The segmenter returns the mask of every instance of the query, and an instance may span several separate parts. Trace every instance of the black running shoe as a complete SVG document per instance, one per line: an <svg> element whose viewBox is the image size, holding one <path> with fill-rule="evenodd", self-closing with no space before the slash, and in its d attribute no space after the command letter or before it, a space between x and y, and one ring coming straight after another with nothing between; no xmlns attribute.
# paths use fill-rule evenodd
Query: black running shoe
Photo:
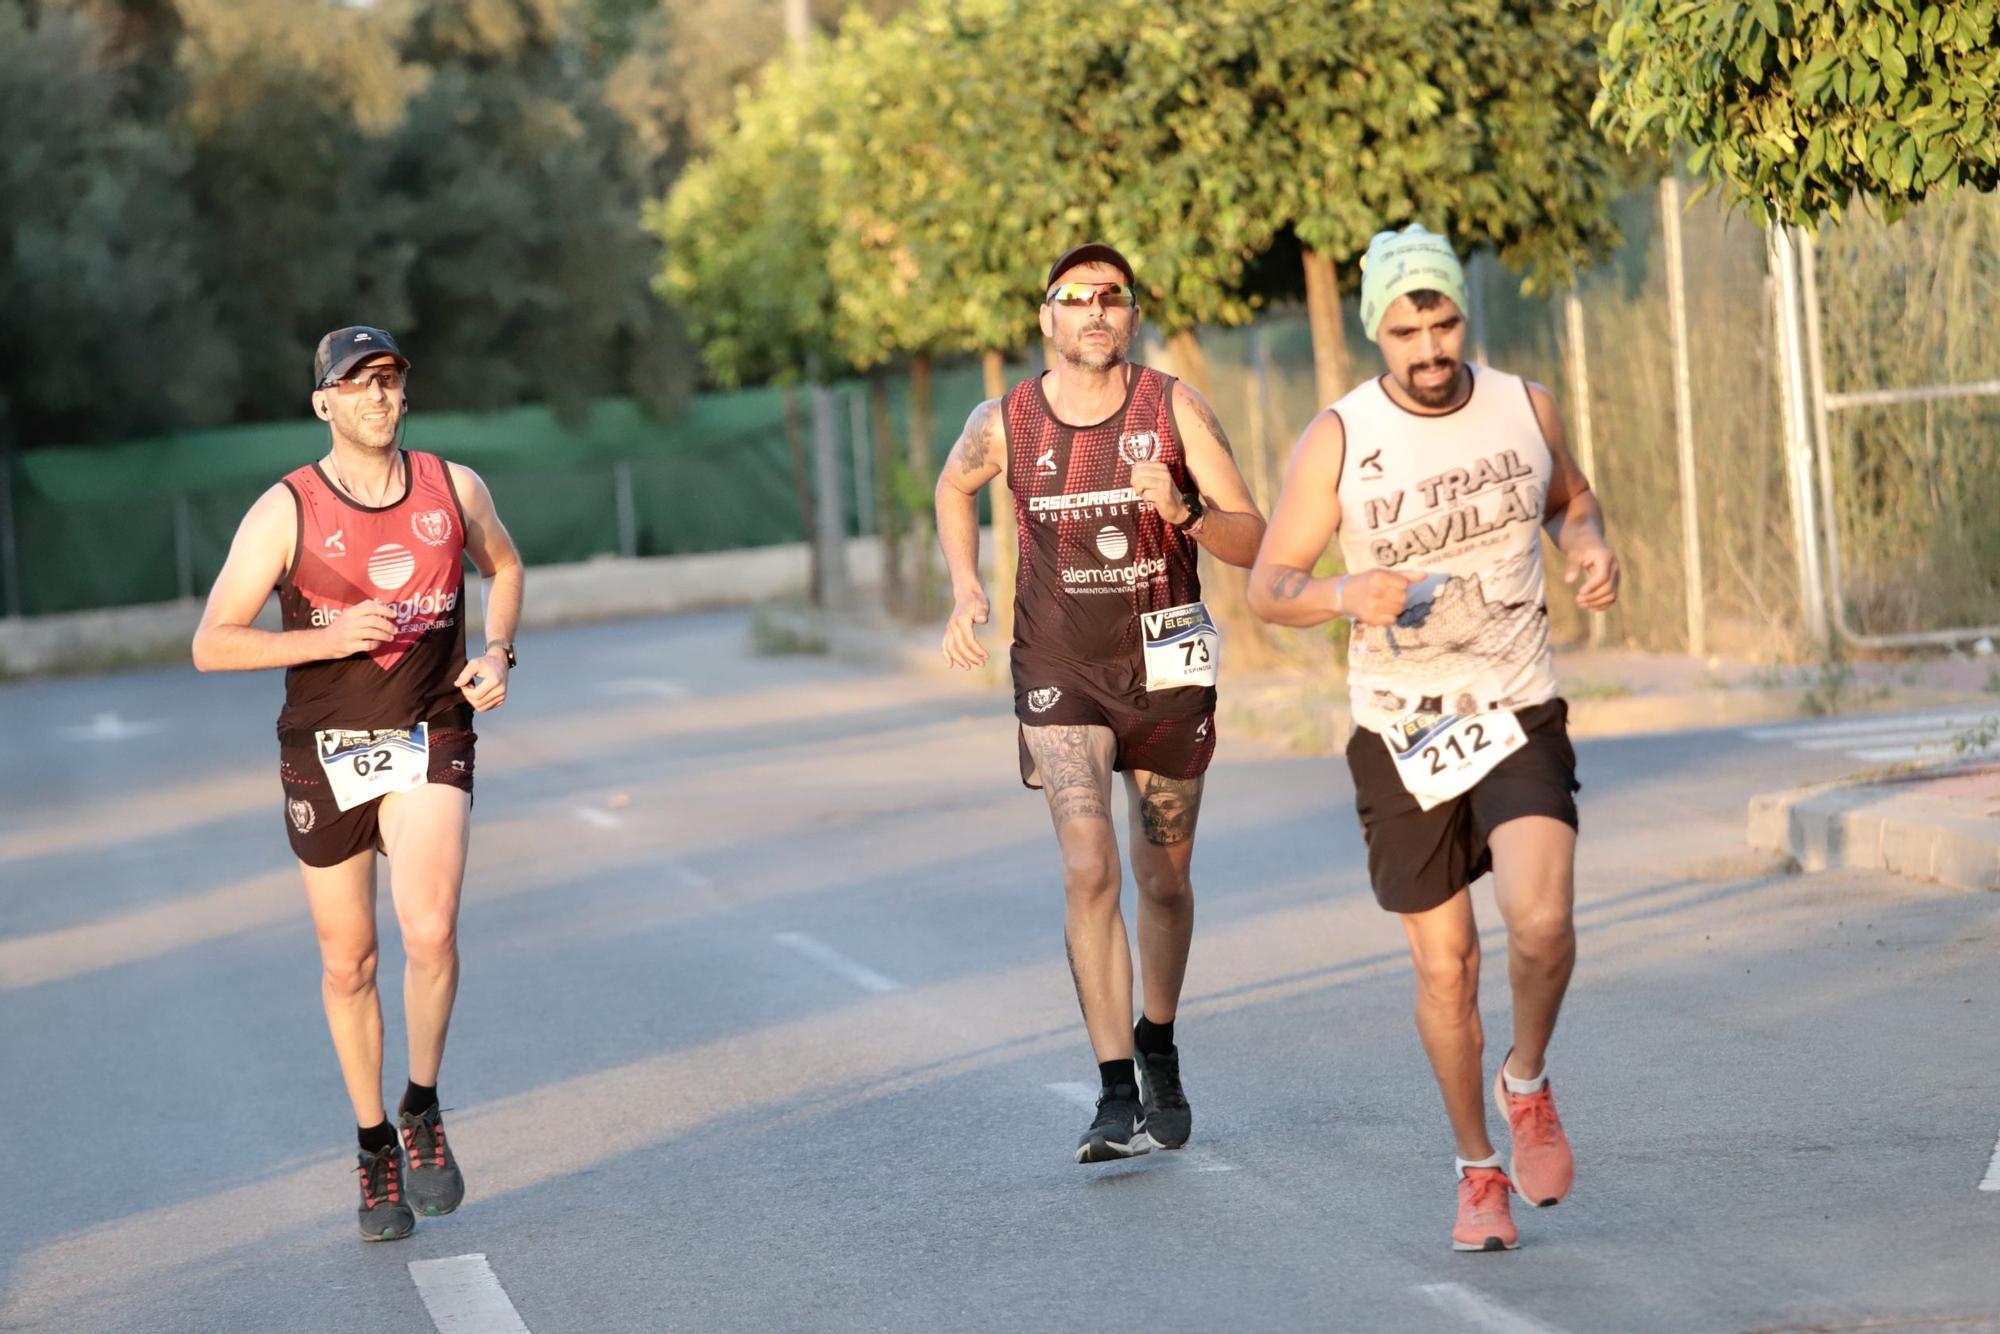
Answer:
<svg viewBox="0 0 2000 1334"><path fill-rule="evenodd" d="M1180 1081L1178 1050L1177 1046L1164 1054L1152 1054L1135 1047L1135 1062L1139 1083L1141 1101L1149 1137L1157 1147L1170 1150L1184 1147L1191 1133L1191 1110Z"/></svg>
<svg viewBox="0 0 2000 1334"><path fill-rule="evenodd" d="M1098 1100L1096 1119L1079 1143L1074 1160L1079 1164L1103 1162L1132 1157L1149 1152L1153 1143L1147 1132L1147 1123L1136 1088L1130 1085L1118 1085L1104 1091Z"/></svg>
<svg viewBox="0 0 2000 1334"><path fill-rule="evenodd" d="M438 1216L452 1213L462 1201L465 1191L464 1181L443 1129L440 1108L434 1106L420 1115L399 1114L398 1121L408 1162L407 1196L415 1211L426 1216Z"/></svg>
<svg viewBox="0 0 2000 1334"><path fill-rule="evenodd" d="M364 1241L390 1241L408 1237L415 1228L415 1217L404 1196L402 1156L399 1146L391 1145L375 1153L362 1152L358 1155L361 1193L361 1203L358 1213L360 1233Z"/></svg>

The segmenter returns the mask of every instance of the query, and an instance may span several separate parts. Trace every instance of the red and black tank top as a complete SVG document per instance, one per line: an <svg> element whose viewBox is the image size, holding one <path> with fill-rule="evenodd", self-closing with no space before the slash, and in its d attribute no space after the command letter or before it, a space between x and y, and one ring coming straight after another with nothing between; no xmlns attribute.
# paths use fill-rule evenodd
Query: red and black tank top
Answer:
<svg viewBox="0 0 2000 1334"><path fill-rule="evenodd" d="M1016 384L1004 399L1009 488L1013 491L1020 547L1012 663L1017 685L1078 684L1141 708L1185 708L1191 712L1212 704L1213 690L1192 687L1148 694L1139 615L1200 600L1196 543L1138 502L1130 478L1134 463L1162 462L1184 494L1193 491L1172 409L1173 376L1132 364L1124 404L1112 417L1090 426L1071 426L1056 418L1039 375Z"/></svg>
<svg viewBox="0 0 2000 1334"><path fill-rule="evenodd" d="M398 634L371 652L296 665L286 671L286 701L277 724L282 741L297 742L316 730L409 727L424 721L469 728L472 711L453 682L465 662L464 514L446 464L434 454L402 451L405 489L397 502L377 508L360 505L338 491L317 462L295 470L282 479L297 503L298 525L293 563L277 587L285 630L330 626L348 607L373 598L391 607Z"/></svg>

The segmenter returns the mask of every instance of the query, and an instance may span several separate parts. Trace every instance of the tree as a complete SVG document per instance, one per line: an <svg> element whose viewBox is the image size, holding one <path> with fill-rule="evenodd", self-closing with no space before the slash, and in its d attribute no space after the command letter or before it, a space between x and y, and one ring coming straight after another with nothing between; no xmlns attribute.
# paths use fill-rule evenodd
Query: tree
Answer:
<svg viewBox="0 0 2000 1334"><path fill-rule="evenodd" d="M135 101L135 74L108 52L104 36L81 14L52 9L32 23L12 0L0 0L0 121L9 128L0 148L0 387L7 432L28 445L92 441L216 419L227 412L235 366L195 270L200 228L179 187L188 160L169 132L126 109Z"/></svg>
<svg viewBox="0 0 2000 1334"><path fill-rule="evenodd" d="M1708 0L1598 0L1595 15L1604 50L1595 117L1627 143L1688 149L1687 167L1747 206L1755 219L1813 226L1823 215L1837 220L1856 194L1879 198L1891 216L1932 194L2000 187L2000 107L2000 5L1991 0L1923 6L1911 0L1756 0L1746 5Z"/></svg>

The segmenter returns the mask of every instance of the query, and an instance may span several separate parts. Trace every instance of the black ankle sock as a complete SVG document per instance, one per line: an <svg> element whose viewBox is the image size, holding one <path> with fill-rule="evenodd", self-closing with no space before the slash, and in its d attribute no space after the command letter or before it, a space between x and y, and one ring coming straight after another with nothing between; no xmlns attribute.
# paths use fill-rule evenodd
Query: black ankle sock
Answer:
<svg viewBox="0 0 2000 1334"><path fill-rule="evenodd" d="M1102 1086L1107 1091L1121 1085L1136 1088L1135 1061L1128 1059L1100 1062L1099 1067Z"/></svg>
<svg viewBox="0 0 2000 1334"><path fill-rule="evenodd" d="M368 1153L378 1153L395 1145L397 1141L396 1133L386 1119L373 1127L357 1127L357 1136L360 1149Z"/></svg>
<svg viewBox="0 0 2000 1334"><path fill-rule="evenodd" d="M1166 1055L1174 1050L1174 1021L1170 1020L1163 1023L1157 1023L1142 1015L1135 1029L1135 1045L1142 1051L1150 1055Z"/></svg>
<svg viewBox="0 0 2000 1334"><path fill-rule="evenodd" d="M399 1109L400 1114L417 1116L438 1106L437 1086L423 1086L412 1081L408 1083Z"/></svg>

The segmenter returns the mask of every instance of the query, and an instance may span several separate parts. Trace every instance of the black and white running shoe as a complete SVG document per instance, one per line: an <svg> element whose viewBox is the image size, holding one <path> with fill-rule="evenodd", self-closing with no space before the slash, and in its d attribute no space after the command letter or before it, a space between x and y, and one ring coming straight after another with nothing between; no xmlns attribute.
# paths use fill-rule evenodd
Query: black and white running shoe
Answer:
<svg viewBox="0 0 2000 1334"><path fill-rule="evenodd" d="M1152 1054L1140 1049L1134 1049L1143 1115L1149 1137L1158 1148L1170 1150L1184 1147L1191 1133L1191 1110L1180 1081L1178 1048L1163 1054Z"/></svg>
<svg viewBox="0 0 2000 1334"><path fill-rule="evenodd" d="M1133 1157L1150 1151L1154 1144L1147 1131L1147 1123L1136 1086L1120 1084L1105 1090L1098 1100L1096 1118L1077 1146L1075 1161L1080 1164L1104 1162Z"/></svg>

